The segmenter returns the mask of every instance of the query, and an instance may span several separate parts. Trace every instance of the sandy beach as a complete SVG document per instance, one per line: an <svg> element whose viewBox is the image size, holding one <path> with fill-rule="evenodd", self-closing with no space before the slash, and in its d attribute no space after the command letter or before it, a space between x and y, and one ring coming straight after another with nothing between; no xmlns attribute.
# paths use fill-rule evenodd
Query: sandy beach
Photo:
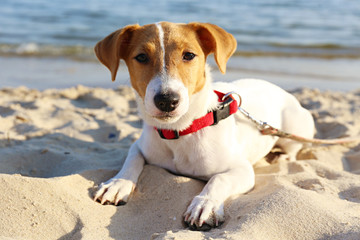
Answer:
<svg viewBox="0 0 360 240"><path fill-rule="evenodd" d="M92 196L101 182L113 176L121 167L131 144L141 134L141 121L137 115L133 91L127 86L114 89L94 88L79 86L61 90L49 89L42 91L29 89L25 87L11 88L1 88L0 94L0 198L2 202L0 209L0 239L196 239L339 239L346 240L360 238L360 144L344 146L307 146L299 153L297 162L279 161L271 163L271 156L255 165L256 177L256 188L247 194L234 196L226 201L225 209L226 221L221 227L207 232L192 232L183 226L182 215L190 201L204 187L204 182L172 174L155 166L146 166L141 176L136 190L128 204L121 206L103 206L93 201ZM291 91L313 115L316 121L317 138L334 138L360 134L360 89L346 92L324 91L303 88Z"/></svg>

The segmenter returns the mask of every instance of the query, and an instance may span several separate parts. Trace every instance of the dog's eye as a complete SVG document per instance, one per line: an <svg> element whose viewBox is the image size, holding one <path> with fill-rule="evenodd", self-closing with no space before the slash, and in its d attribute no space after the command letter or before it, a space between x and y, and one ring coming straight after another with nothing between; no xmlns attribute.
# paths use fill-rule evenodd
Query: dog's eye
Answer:
<svg viewBox="0 0 360 240"><path fill-rule="evenodd" d="M186 61L190 61L195 58L196 55L193 53L189 52L185 52L183 56L183 60Z"/></svg>
<svg viewBox="0 0 360 240"><path fill-rule="evenodd" d="M147 63L149 60L147 55L145 54L140 54L136 56L135 59L137 61L140 63Z"/></svg>

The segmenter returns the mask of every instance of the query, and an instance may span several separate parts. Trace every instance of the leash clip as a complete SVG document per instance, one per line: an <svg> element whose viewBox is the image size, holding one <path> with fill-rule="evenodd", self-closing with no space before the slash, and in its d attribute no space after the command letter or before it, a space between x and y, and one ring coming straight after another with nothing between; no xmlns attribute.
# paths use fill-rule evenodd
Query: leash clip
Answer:
<svg viewBox="0 0 360 240"><path fill-rule="evenodd" d="M263 134L265 135L270 134L273 130L274 128L266 122L264 122L255 118L252 116L245 110L239 106L238 109L243 115L254 123L259 131Z"/></svg>

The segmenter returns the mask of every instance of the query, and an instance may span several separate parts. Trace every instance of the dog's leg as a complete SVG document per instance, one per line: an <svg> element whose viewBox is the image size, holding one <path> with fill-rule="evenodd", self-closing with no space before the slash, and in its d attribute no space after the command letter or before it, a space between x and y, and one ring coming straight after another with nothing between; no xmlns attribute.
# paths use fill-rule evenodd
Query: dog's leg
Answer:
<svg viewBox="0 0 360 240"><path fill-rule="evenodd" d="M192 201L184 215L184 220L192 230L210 230L210 228L219 226L220 223L224 222L224 201L232 195L236 194L245 193L252 189L255 183L255 177L253 168L249 162L244 162L242 165L223 173L215 175L210 179L200 194L195 197Z"/></svg>
<svg viewBox="0 0 360 240"><path fill-rule="evenodd" d="M297 154L303 146L303 143L300 143L292 140L286 139L280 139L277 143L278 146L283 150L284 154L280 155L278 159L275 161L281 161L285 160L292 161L296 161L296 158Z"/></svg>
<svg viewBox="0 0 360 240"><path fill-rule="evenodd" d="M134 189L141 171L142 172L145 161L138 147L137 142L135 142L130 148L128 155L122 168L120 172L115 176L106 182L101 184L97 192L94 197L94 201L98 201L102 204L110 203L115 205L119 205L124 204L128 201L129 196Z"/></svg>
<svg viewBox="0 0 360 240"><path fill-rule="evenodd" d="M309 111L301 107L297 101L292 104L284 110L282 114L283 122L281 128L283 131L287 132L307 138L312 138L315 133L315 129L313 117ZM279 146L283 150L285 154L281 155L277 160L278 161L284 160L295 161L297 154L304 144L303 143L284 138L280 138L275 145Z"/></svg>

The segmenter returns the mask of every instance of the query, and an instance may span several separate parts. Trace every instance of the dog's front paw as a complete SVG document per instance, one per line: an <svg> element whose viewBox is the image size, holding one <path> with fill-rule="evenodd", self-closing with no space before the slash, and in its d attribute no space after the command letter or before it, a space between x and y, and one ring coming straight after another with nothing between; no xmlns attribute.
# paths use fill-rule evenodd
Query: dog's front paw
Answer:
<svg viewBox="0 0 360 240"><path fill-rule="evenodd" d="M206 231L210 230L212 228L217 227L224 222L225 217L224 216L224 212L223 203L218 203L211 199L204 197L200 196L196 196L192 201L184 215L184 220L191 230L195 230Z"/></svg>
<svg viewBox="0 0 360 240"><path fill-rule="evenodd" d="M135 185L132 181L124 179L110 179L110 180L100 185L98 190L94 197L94 201L98 201L102 204L107 204L122 205L126 203L131 193L134 189Z"/></svg>

